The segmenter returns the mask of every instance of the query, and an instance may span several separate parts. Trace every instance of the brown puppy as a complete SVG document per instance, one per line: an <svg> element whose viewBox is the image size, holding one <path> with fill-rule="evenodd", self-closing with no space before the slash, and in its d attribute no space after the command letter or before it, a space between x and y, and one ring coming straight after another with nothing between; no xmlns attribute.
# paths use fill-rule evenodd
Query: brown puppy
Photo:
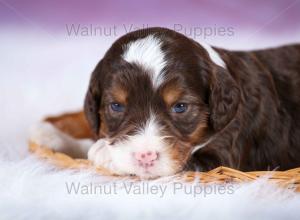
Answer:
<svg viewBox="0 0 300 220"><path fill-rule="evenodd" d="M225 50L197 42L171 30L160 28L149 28L127 34L116 41L97 65L92 75L85 102L85 114L97 140L89 152L89 157L96 164L105 166L118 174L133 174L148 178L173 174L184 169L208 170L221 165L243 170L285 169L300 166L300 45L293 45L272 49L246 52Z"/></svg>

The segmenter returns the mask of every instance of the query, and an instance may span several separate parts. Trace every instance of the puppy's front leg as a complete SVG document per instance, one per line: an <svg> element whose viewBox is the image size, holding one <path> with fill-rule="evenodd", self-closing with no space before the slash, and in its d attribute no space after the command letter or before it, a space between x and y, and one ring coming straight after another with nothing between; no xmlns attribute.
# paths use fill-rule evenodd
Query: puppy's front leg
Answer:
<svg viewBox="0 0 300 220"><path fill-rule="evenodd" d="M49 122L44 121L37 124L31 128L30 137L30 141L31 141L41 146L48 147L56 151L64 153L72 157L77 158L86 158L88 151L94 142L93 140L89 139L77 139L65 133L59 129Z"/></svg>
<svg viewBox="0 0 300 220"><path fill-rule="evenodd" d="M114 170L113 164L112 162L111 153L109 149L109 144L107 140L103 139L99 139L97 142L92 145L88 152L88 160L92 161L94 165L103 167L109 170Z"/></svg>

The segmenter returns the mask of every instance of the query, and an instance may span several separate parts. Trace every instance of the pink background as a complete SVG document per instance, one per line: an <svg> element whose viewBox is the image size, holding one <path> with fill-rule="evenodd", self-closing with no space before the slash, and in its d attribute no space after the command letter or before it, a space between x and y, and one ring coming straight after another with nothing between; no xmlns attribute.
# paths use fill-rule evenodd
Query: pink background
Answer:
<svg viewBox="0 0 300 220"><path fill-rule="evenodd" d="M151 26L158 25L160 26L177 23L193 25L216 25L233 26L237 28L263 29L262 32L281 33L285 31L293 32L300 29L300 2L297 0L254 0L250 1L240 0L219 1L215 0L204 0L200 1L192 0L187 1L169 0L164 1L158 0L151 1L151 3L137 0L127 1L123 0L111 1L110 0L98 1L94 0L90 1L81 1L64 0L60 1L30 0L0 0L0 25L5 25L20 24L26 27L37 25L50 30L58 30L63 27L67 23L95 23L99 25L108 24L120 24L124 23L147 24Z"/></svg>

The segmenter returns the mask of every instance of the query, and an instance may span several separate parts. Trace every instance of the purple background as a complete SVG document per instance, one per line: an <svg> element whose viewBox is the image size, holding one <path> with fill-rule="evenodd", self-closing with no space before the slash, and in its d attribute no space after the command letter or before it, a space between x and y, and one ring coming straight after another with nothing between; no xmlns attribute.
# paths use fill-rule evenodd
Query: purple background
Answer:
<svg viewBox="0 0 300 220"><path fill-rule="evenodd" d="M122 0L112 1L107 0L103 1L80 1L64 0L60 1L28 0L0 0L0 25L21 25L26 28L32 26L37 25L47 29L58 29L63 28L66 23L95 23L99 25L106 24L116 24L127 23L157 25L163 26L164 25L177 23L193 25L219 25L234 26L239 28L256 29L264 32L279 33L283 31L288 31L292 32L300 29L300 0L263 0L242 1L231 0L227 1L207 0L197 1L193 0L187 1L179 1L171 0L163 1L155 0L150 3L137 0L129 1Z"/></svg>

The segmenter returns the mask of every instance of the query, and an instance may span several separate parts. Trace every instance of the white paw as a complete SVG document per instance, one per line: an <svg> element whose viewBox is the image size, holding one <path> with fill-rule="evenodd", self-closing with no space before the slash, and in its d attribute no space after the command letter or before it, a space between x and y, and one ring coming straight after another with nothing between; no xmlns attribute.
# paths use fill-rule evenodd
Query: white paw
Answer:
<svg viewBox="0 0 300 220"><path fill-rule="evenodd" d="M45 122L40 122L32 127L30 131L30 140L40 145L50 147L55 150L59 149L61 146L65 145L66 140L61 131L60 131L54 127L51 123Z"/></svg>
<svg viewBox="0 0 300 220"><path fill-rule="evenodd" d="M104 139L99 139L97 142L92 145L88 152L88 159L92 161L94 165L99 166L101 166L109 170L114 171L114 167L112 163L112 160L111 155L109 150L109 146L108 142Z"/></svg>
<svg viewBox="0 0 300 220"><path fill-rule="evenodd" d="M87 153L89 149L94 142L89 139L76 139L64 133L48 122L41 122L34 126L33 126L30 132L30 140L35 143L39 145L48 147L56 151L60 152L65 153L70 156L77 158L87 158Z"/></svg>

